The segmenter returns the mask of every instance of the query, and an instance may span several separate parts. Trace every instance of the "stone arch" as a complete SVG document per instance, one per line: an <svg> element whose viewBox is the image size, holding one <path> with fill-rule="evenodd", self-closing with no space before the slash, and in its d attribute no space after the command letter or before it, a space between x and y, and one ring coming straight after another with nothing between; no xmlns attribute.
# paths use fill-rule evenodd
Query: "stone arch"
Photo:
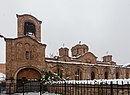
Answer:
<svg viewBox="0 0 130 95"><path fill-rule="evenodd" d="M118 79L123 78L123 77L122 73L121 68L116 68L115 73L115 78Z"/></svg>
<svg viewBox="0 0 130 95"><path fill-rule="evenodd" d="M83 74L84 70L85 69L83 65L74 65L76 66L75 67L71 67L76 69L72 69L71 74L72 72L73 78L73 79L80 80L84 79L83 75L84 76Z"/></svg>
<svg viewBox="0 0 130 95"><path fill-rule="evenodd" d="M37 50L38 49L36 45L32 45L31 48L30 55L30 59L33 60L37 60L38 55Z"/></svg>
<svg viewBox="0 0 130 95"><path fill-rule="evenodd" d="M17 75L17 79L20 79L24 78L29 79L41 79L41 76L39 72L32 68L26 68L21 70L20 70Z"/></svg>
<svg viewBox="0 0 130 95"><path fill-rule="evenodd" d="M109 79L110 75L109 77L110 74L110 70L111 71L109 67L104 67L103 71L102 72L102 78L105 79Z"/></svg>
<svg viewBox="0 0 130 95"><path fill-rule="evenodd" d="M26 77L26 79L41 79L41 75L42 75L39 69L35 67L22 67L20 68L16 71L14 75L14 79L21 79L22 77ZM35 75L36 75L36 76L35 77Z"/></svg>
<svg viewBox="0 0 130 95"><path fill-rule="evenodd" d="M90 74L92 79L92 75L94 75L94 78L97 79L98 79L98 74L99 76L98 69L97 67L91 67L91 71ZM92 74L92 73L93 73L94 74Z"/></svg>
<svg viewBox="0 0 130 95"><path fill-rule="evenodd" d="M92 71L91 74L91 80L94 80L95 78L95 72Z"/></svg>
<svg viewBox="0 0 130 95"><path fill-rule="evenodd" d="M64 67L61 65L56 65L52 68L51 69L52 72L57 74L58 76L63 77L64 75Z"/></svg>
<svg viewBox="0 0 130 95"><path fill-rule="evenodd" d="M76 71L75 69L75 80L82 80L82 78L83 74L81 69L79 68L78 67Z"/></svg>
<svg viewBox="0 0 130 95"><path fill-rule="evenodd" d="M129 77L129 71L130 70L126 69L126 77L124 78L128 79Z"/></svg>
<svg viewBox="0 0 130 95"><path fill-rule="evenodd" d="M30 50L30 44L29 43L25 43L25 50Z"/></svg>
<svg viewBox="0 0 130 95"><path fill-rule="evenodd" d="M108 79L108 72L106 70L104 73L104 79Z"/></svg>
<svg viewBox="0 0 130 95"><path fill-rule="evenodd" d="M16 46L16 58L18 61L22 59L23 57L23 44L21 43L17 43Z"/></svg>

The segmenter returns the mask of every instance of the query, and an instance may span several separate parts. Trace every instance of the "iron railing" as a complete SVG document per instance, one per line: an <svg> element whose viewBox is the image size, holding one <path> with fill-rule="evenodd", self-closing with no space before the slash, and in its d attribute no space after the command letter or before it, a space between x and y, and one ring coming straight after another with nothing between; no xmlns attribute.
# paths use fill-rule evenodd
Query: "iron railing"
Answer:
<svg viewBox="0 0 130 95"><path fill-rule="evenodd" d="M45 92L61 94L62 95L130 95L130 84L129 82L125 82L125 84L122 80L121 82L117 81L116 82L110 81L109 82L107 81L104 82L100 81L101 82L96 81L92 82L88 80L84 81L80 82L82 81L59 81L51 83L43 83L42 81L38 80L32 80L34 81L30 80L28 81L27 79L26 81L20 80L22 81L18 81L15 83L6 83L6 93L23 93L23 94L24 95L24 93L32 92L39 92L40 95Z"/></svg>

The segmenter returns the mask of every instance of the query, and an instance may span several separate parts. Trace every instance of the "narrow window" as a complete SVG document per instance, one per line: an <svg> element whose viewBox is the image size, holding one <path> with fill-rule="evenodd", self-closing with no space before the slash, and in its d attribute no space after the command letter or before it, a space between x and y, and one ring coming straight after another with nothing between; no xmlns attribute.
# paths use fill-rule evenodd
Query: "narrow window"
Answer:
<svg viewBox="0 0 130 95"><path fill-rule="evenodd" d="M17 57L16 55L17 60L21 60L22 58L23 53L22 50L22 45L23 44L19 43L18 42L16 51L17 53Z"/></svg>
<svg viewBox="0 0 130 95"><path fill-rule="evenodd" d="M63 71L58 68L57 67L57 72L58 76L60 76L61 79L63 76Z"/></svg>
<svg viewBox="0 0 130 95"><path fill-rule="evenodd" d="M108 79L108 72L105 72L105 77L104 75L105 79Z"/></svg>
<svg viewBox="0 0 130 95"><path fill-rule="evenodd" d="M29 58L29 51L26 51L26 60L30 59Z"/></svg>
<svg viewBox="0 0 130 95"><path fill-rule="evenodd" d="M82 80L82 71L79 70L78 73L79 71L79 79Z"/></svg>
<svg viewBox="0 0 130 95"><path fill-rule="evenodd" d="M83 53L85 53L85 48L83 48Z"/></svg>
<svg viewBox="0 0 130 95"><path fill-rule="evenodd" d="M76 70L75 75L75 80L78 80L78 75Z"/></svg>
<svg viewBox="0 0 130 95"><path fill-rule="evenodd" d="M119 73L117 71L116 75L116 79L119 79Z"/></svg>
<svg viewBox="0 0 130 95"><path fill-rule="evenodd" d="M77 49L77 54L79 54L79 49Z"/></svg>
<svg viewBox="0 0 130 95"><path fill-rule="evenodd" d="M129 73L127 71L126 75L126 79L130 78L129 77Z"/></svg>
<svg viewBox="0 0 130 95"><path fill-rule="evenodd" d="M66 48L65 51L65 55L67 55L66 52Z"/></svg>
<svg viewBox="0 0 130 95"><path fill-rule="evenodd" d="M94 80L95 78L95 73L93 72L91 72L91 80Z"/></svg>
<svg viewBox="0 0 130 95"><path fill-rule="evenodd" d="M79 68L75 73L75 80L82 80L82 72Z"/></svg>
<svg viewBox="0 0 130 95"><path fill-rule="evenodd" d="M57 68L57 73L59 77L60 74L60 70L61 69Z"/></svg>

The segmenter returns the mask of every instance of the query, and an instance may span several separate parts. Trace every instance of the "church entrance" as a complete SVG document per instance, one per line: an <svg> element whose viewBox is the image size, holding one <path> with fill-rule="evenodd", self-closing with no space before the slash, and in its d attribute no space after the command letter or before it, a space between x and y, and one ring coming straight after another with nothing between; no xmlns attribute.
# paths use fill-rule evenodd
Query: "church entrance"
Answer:
<svg viewBox="0 0 130 95"><path fill-rule="evenodd" d="M39 73L40 72L32 68L26 68L21 70L20 70L17 75L17 92L22 92L24 88L25 93L26 92L30 92L39 90L40 84L40 82L39 82L41 78L41 74Z"/></svg>
<svg viewBox="0 0 130 95"><path fill-rule="evenodd" d="M41 79L41 74L36 70L32 68L26 68L21 70L20 70L17 75L17 79L23 79L23 78L28 80Z"/></svg>

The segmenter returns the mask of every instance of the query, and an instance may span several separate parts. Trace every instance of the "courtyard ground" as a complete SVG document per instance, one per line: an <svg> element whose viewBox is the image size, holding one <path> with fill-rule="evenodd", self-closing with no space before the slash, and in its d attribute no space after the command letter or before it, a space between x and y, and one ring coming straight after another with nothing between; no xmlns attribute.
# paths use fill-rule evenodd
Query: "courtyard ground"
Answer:
<svg viewBox="0 0 130 95"><path fill-rule="evenodd" d="M23 95L23 93L21 93L9 94L0 93L0 95ZM24 93L24 95L40 95L40 93L35 93L31 92L33 93L29 92L31 93ZM59 95L61 94L50 93L46 92L41 95Z"/></svg>

